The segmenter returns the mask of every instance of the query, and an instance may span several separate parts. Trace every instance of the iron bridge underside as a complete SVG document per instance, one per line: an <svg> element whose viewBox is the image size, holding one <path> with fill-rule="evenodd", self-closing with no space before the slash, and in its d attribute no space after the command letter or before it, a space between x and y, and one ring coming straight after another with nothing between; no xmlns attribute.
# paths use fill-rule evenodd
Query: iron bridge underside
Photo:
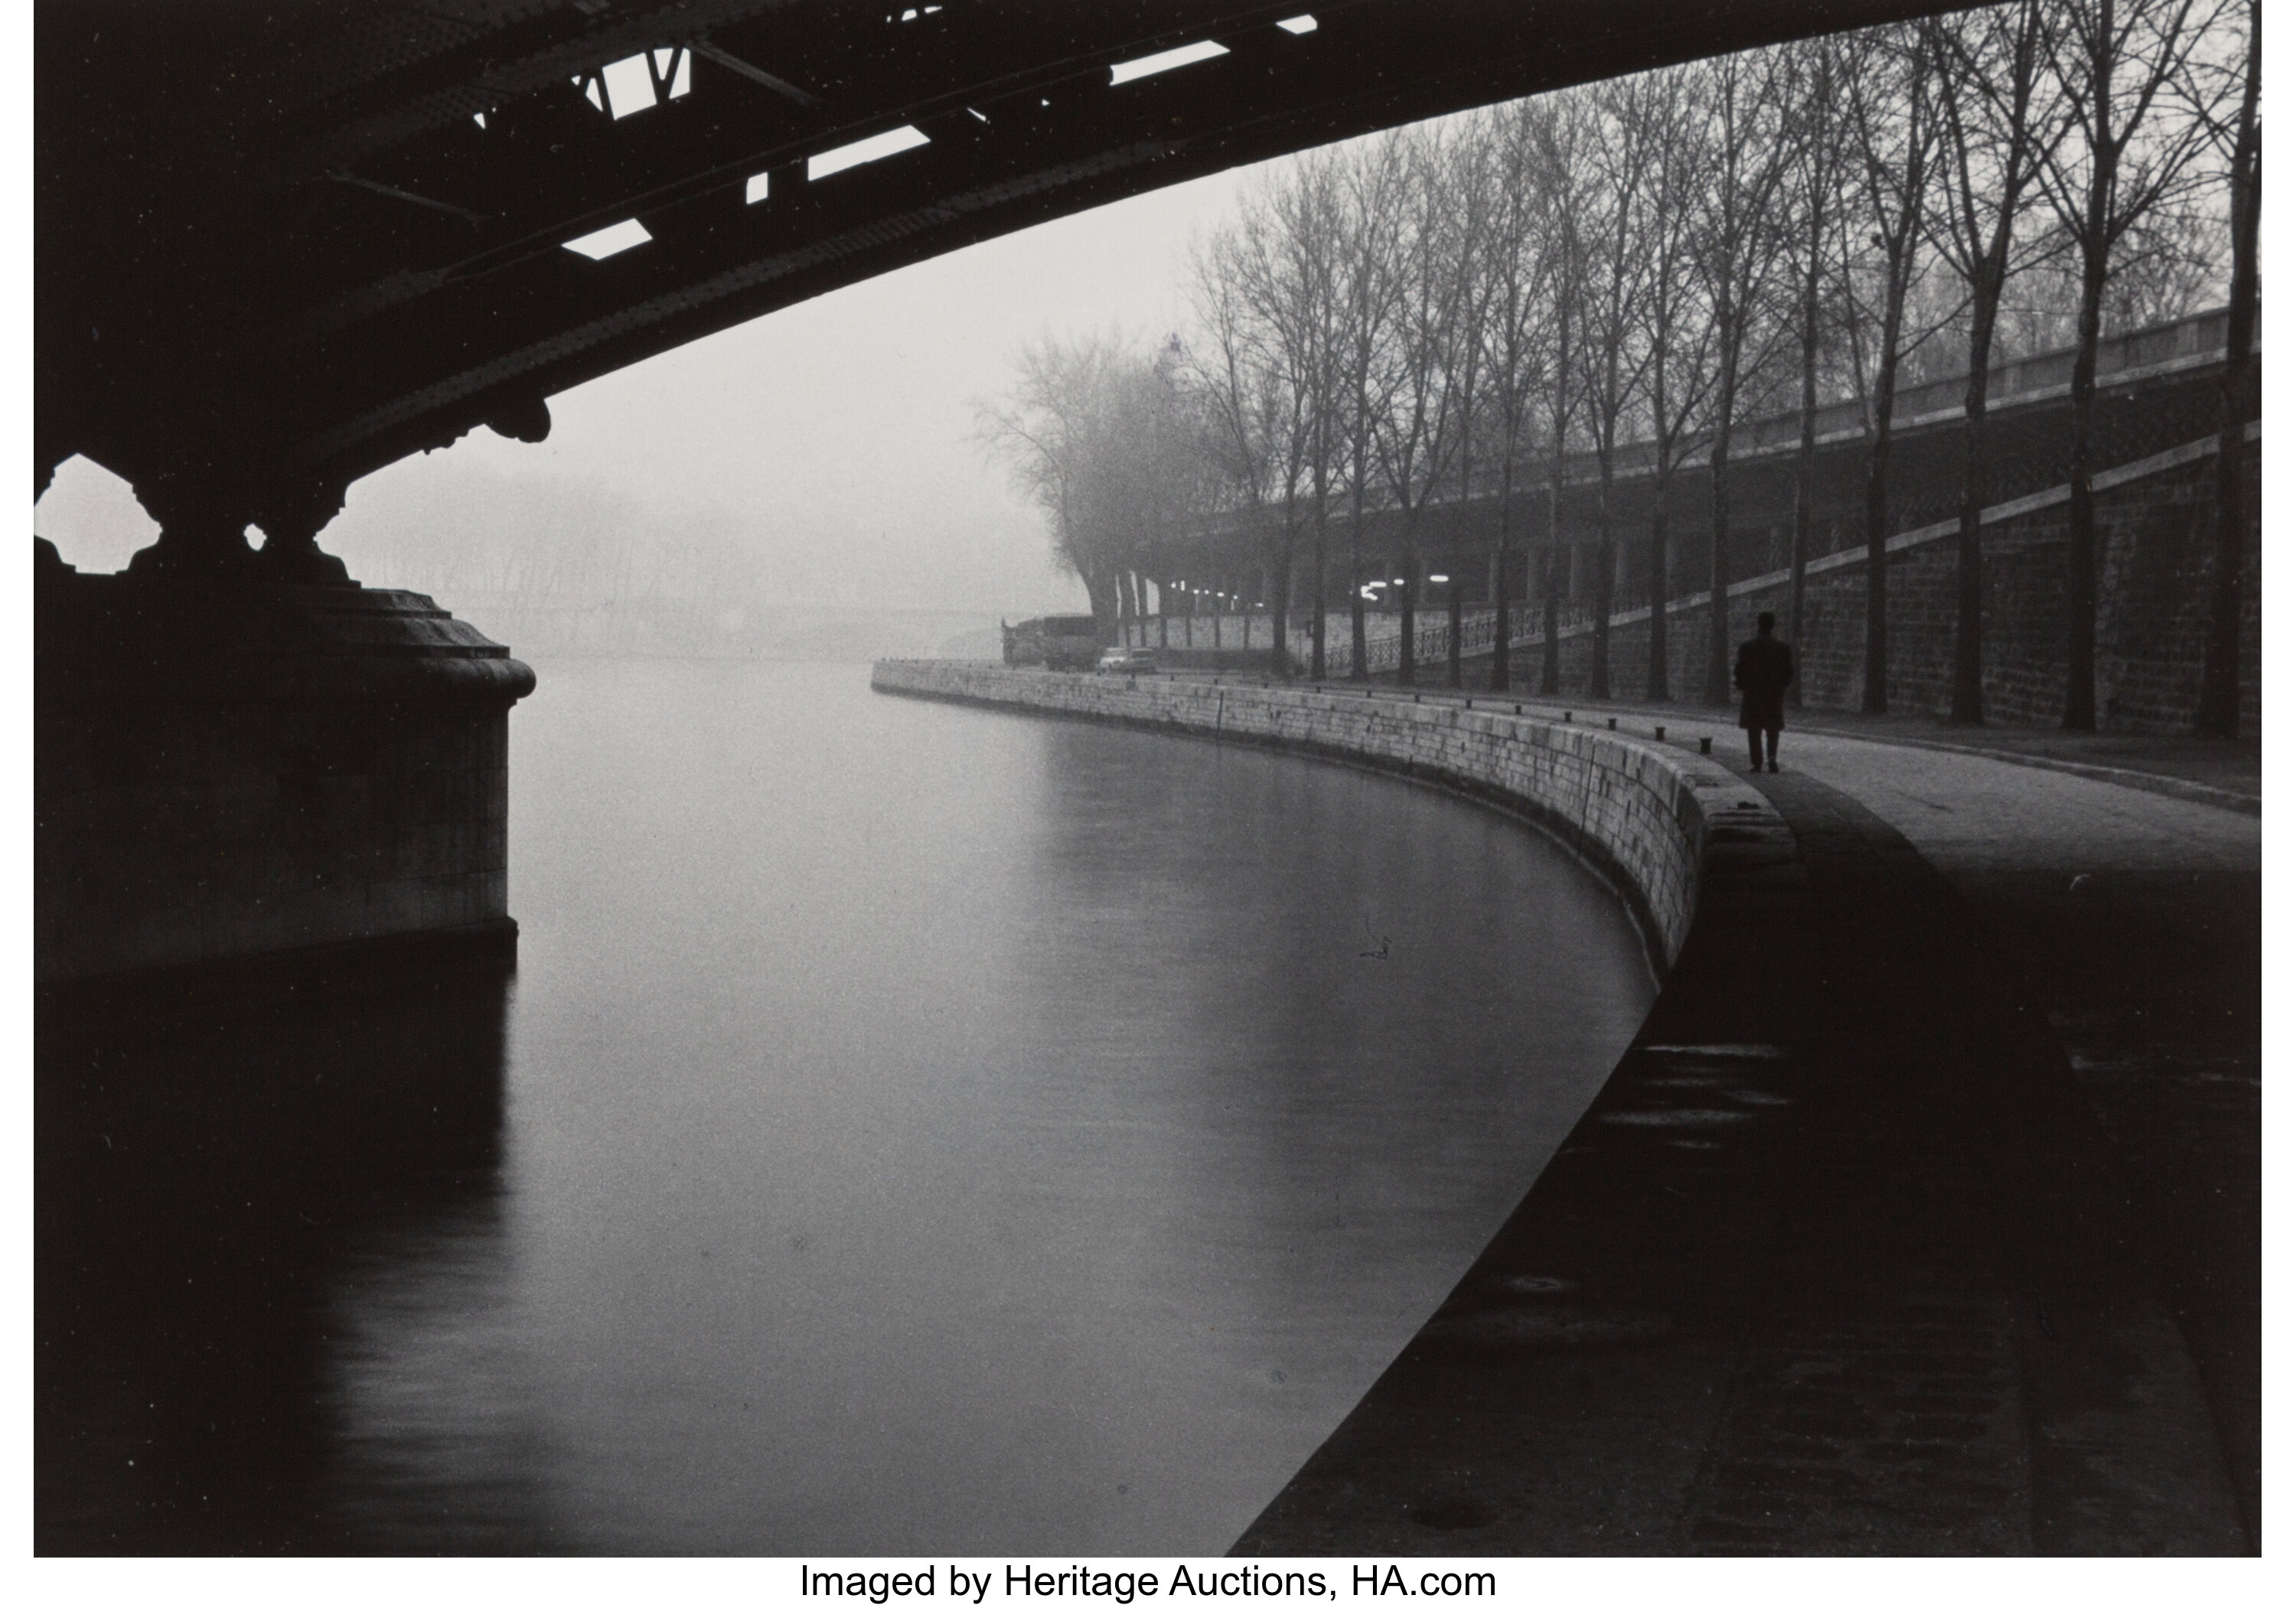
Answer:
<svg viewBox="0 0 2296 1605"><path fill-rule="evenodd" d="M548 395L775 309L958 247L1162 185L1422 118L1683 60L1939 9L1939 0L1589 0L1540 4L1470 0L945 0L938 6L830 0L44 0L37 14L36 494L74 453L122 475L170 536L262 528L306 539L338 511L351 479L484 424L521 439L546 434ZM817 158L892 133L910 149L810 179ZM1119 83L1120 63L1209 41L1226 53ZM566 243L634 219L649 239L597 260Z"/></svg>

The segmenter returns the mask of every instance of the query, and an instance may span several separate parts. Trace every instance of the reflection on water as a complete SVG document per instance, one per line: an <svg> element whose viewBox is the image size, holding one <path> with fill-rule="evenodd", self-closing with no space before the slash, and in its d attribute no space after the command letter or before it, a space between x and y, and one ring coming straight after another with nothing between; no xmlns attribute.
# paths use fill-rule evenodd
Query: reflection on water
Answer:
<svg viewBox="0 0 2296 1605"><path fill-rule="evenodd" d="M513 999L470 984L44 1058L40 1183L40 1538L43 1548L974 1553L1201 1552L1223 1550L1359 1396L1504 1218L1632 1035L1650 994L1631 929L1607 895L1548 846L1496 816L1385 780L1259 752L873 696L849 666L564 663L513 717L512 903L525 929Z"/></svg>
<svg viewBox="0 0 2296 1605"><path fill-rule="evenodd" d="M340 1442L336 1373L345 1331L329 1307L356 1275L349 1241L398 1240L397 1264L422 1265L442 1243L498 1241L504 980L466 977L388 988L321 1004L206 1015L157 1028L103 1020L39 1044L37 1075L36 1421L38 1546L45 1552L299 1552L372 1547L327 1494Z"/></svg>

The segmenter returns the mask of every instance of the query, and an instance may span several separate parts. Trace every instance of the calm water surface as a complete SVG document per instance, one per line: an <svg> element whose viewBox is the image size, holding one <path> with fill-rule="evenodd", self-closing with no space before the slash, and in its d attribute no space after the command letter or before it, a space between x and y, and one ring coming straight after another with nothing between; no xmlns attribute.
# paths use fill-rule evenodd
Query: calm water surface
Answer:
<svg viewBox="0 0 2296 1605"><path fill-rule="evenodd" d="M1652 996L1636 939L1615 900L1551 845L1497 816L1393 781L1257 751L873 695L861 666L538 663L542 688L512 714L512 901L524 934L513 983L423 988L83 1052L74 1095L43 1094L40 1514L44 1548L1194 1554L1224 1550L1349 1410L1496 1229L1626 1045ZM226 1079L237 1114L193 1091Z"/></svg>

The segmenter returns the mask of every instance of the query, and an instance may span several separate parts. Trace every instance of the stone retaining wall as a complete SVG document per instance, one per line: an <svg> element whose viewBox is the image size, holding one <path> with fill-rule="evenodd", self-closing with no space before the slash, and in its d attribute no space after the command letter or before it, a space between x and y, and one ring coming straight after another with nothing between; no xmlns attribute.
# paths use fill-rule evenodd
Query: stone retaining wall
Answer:
<svg viewBox="0 0 2296 1605"><path fill-rule="evenodd" d="M1514 811L1563 840L1610 881L1631 911L1661 972L1670 967L1689 932L1708 872L1718 860L1792 853L1791 839L1766 798L1716 763L1674 747L1512 711L1409 702L1357 692L1083 675L944 661L892 660L876 664L871 684L879 691L1012 707L1316 753L1434 782Z"/></svg>

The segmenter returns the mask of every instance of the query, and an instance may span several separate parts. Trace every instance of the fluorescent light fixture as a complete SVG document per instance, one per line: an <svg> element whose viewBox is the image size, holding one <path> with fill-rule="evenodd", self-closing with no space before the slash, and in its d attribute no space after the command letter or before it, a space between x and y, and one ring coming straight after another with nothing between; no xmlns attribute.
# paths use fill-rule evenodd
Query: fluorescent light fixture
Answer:
<svg viewBox="0 0 2296 1605"><path fill-rule="evenodd" d="M929 137L911 125L903 127L817 154L808 159L808 181L817 180L858 165L874 161L931 143Z"/></svg>
<svg viewBox="0 0 2296 1605"><path fill-rule="evenodd" d="M749 177L745 189L745 204L755 204L768 198L769 192L769 173L760 173Z"/></svg>
<svg viewBox="0 0 2296 1605"><path fill-rule="evenodd" d="M611 114L617 120L655 105L656 100L652 76L645 58L642 53L608 64L602 70Z"/></svg>
<svg viewBox="0 0 2296 1605"><path fill-rule="evenodd" d="M1212 41L1203 41L1111 66L1111 85L1118 85L1230 53L1226 47Z"/></svg>
<svg viewBox="0 0 2296 1605"><path fill-rule="evenodd" d="M650 241L652 237L638 219L631 218L584 236L564 242L564 248L595 260L600 260Z"/></svg>
<svg viewBox="0 0 2296 1605"><path fill-rule="evenodd" d="M1293 35L1303 35L1316 30L1318 26L1317 19L1311 13L1304 13L1279 20L1275 26Z"/></svg>
<svg viewBox="0 0 2296 1605"><path fill-rule="evenodd" d="M1447 583L1449 577L1444 574L1429 574L1428 578L1430 583L1438 584Z"/></svg>
<svg viewBox="0 0 2296 1605"><path fill-rule="evenodd" d="M482 111L473 114L473 119L477 126L482 130L487 127L487 119L486 113Z"/></svg>

